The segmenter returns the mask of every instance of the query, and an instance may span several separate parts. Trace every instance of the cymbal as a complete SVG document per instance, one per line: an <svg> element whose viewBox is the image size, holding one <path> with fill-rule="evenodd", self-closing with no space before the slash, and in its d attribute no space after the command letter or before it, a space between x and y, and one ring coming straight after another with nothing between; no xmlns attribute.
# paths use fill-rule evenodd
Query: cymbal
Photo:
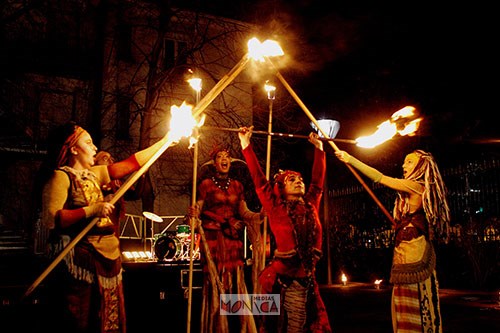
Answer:
<svg viewBox="0 0 500 333"><path fill-rule="evenodd" d="M160 223L163 222L163 219L159 216L151 212L144 211L143 214L143 216L152 221Z"/></svg>

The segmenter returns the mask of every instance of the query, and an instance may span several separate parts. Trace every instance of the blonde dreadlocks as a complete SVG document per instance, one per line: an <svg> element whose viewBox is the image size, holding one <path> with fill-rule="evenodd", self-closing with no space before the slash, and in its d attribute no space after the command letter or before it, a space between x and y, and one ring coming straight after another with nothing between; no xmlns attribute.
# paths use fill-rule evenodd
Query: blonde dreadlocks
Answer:
<svg viewBox="0 0 500 333"><path fill-rule="evenodd" d="M418 182L424 186L424 190L422 194L422 203L424 211L426 214L429 225L429 238L447 243L449 235L450 213L447 198L447 190L443 181L439 170L433 156L429 153L422 150L416 150L412 153L419 157L419 161L412 172L407 178ZM398 197L395 202L394 217L397 220L409 212L409 205L406 193L398 192Z"/></svg>

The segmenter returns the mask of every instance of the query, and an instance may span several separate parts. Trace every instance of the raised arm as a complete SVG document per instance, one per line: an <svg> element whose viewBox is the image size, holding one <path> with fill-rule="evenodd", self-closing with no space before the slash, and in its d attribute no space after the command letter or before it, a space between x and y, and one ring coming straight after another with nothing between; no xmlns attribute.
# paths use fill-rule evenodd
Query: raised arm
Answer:
<svg viewBox="0 0 500 333"><path fill-rule="evenodd" d="M323 150L323 142L319 138L318 134L311 132L308 139L315 147L314 160L312 170L311 186L315 186L322 191L326 172L326 161L325 154Z"/></svg>
<svg viewBox="0 0 500 333"><path fill-rule="evenodd" d="M344 151L340 150L340 151L335 152L335 155L343 162L351 165L374 182L379 183L392 189L413 194L417 194L421 195L424 189L423 185L419 184L419 183L412 180L397 178L390 177L383 174L375 168L371 167L355 158Z"/></svg>
<svg viewBox="0 0 500 333"><path fill-rule="evenodd" d="M252 135L253 126L250 127L241 127L238 133L243 154L247 163L248 168L253 181L256 188L256 190L264 186L268 182L261 168L258 160L252 148L251 144L250 139Z"/></svg>

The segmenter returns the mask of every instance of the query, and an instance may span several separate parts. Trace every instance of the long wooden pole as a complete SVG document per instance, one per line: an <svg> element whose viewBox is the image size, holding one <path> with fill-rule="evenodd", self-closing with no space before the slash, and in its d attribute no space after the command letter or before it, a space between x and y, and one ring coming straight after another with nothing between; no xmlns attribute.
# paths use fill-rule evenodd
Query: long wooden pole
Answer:
<svg viewBox="0 0 500 333"><path fill-rule="evenodd" d="M193 257L195 238L195 229L196 221L194 221L195 217L190 217L191 231L191 239L189 253L189 274L188 297L187 327L186 332L188 333L190 332L191 322L192 295L193 273L194 258ZM197 188L196 183L197 179L198 159L198 143L194 143L193 170L193 174L192 195L191 204L193 207L196 203L196 194Z"/></svg>
<svg viewBox="0 0 500 333"><path fill-rule="evenodd" d="M267 131L257 130L253 130L251 134L258 134L272 136L283 137L296 138L307 139L310 137L307 135L288 133L283 133ZM234 132L238 132L241 130L238 128L220 127L208 126L204 126L200 129L207 130L214 130ZM344 139L324 137L318 138L322 141L332 141L344 143L354 144L358 143L354 140L350 139Z"/></svg>
<svg viewBox="0 0 500 333"><path fill-rule="evenodd" d="M96 217L76 236L72 240L58 255L42 273L32 284L23 295L22 299L28 297L34 290L46 277L80 240L91 230L98 221L100 217ZM137 171L131 175L117 191L109 202L115 204L125 193L149 168L172 144L173 142L167 139L167 142L161 146L157 152Z"/></svg>
<svg viewBox="0 0 500 333"><path fill-rule="evenodd" d="M216 85L197 103L193 110L193 116L196 117L200 115L212 102L241 72L245 67L248 63L250 59L246 53L241 59L222 79L218 81Z"/></svg>
<svg viewBox="0 0 500 333"><path fill-rule="evenodd" d="M298 96L281 74L279 71L276 71L276 76L303 110L309 118L316 126L322 134L326 138L329 136L323 130L315 118ZM367 185L361 177L352 166L346 163L345 164L355 177L361 184L386 216L393 226L395 224L394 219L384 206L369 187ZM340 150L333 141L327 141L335 151L340 151ZM270 59L266 58L268 61L272 63Z"/></svg>
<svg viewBox="0 0 500 333"><path fill-rule="evenodd" d="M267 238L268 220L267 213L263 221L263 232L262 234L263 238L262 245L263 243L262 263L263 267L259 267L259 269L265 267L266 263ZM268 136L267 139L266 162L266 171L265 173L267 181L270 179L270 175L271 153L271 136ZM268 132L271 133L272 131L272 123L273 99L268 96L269 102L269 107L268 128ZM260 285L258 289L260 291Z"/></svg>
<svg viewBox="0 0 500 333"><path fill-rule="evenodd" d="M193 258L195 238L195 229L194 227L196 224L194 220L196 218L192 217L190 218L191 230L191 239L189 253L189 268L188 301L187 323L187 327L186 332L190 333L191 325L192 301L193 275L194 256ZM193 148L193 174L192 189L191 206L195 206L196 202L197 180L199 145L196 141ZM201 93L200 89L196 89L196 103L198 104L200 99ZM195 128L194 134L197 139L198 137L198 128Z"/></svg>

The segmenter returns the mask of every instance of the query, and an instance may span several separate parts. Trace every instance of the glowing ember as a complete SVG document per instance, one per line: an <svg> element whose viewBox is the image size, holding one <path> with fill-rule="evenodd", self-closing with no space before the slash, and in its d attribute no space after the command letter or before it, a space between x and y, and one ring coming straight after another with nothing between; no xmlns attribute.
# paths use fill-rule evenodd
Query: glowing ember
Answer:
<svg viewBox="0 0 500 333"><path fill-rule="evenodd" d="M285 55L279 44L275 41L267 40L262 43L255 37L250 39L248 43L248 56L253 59L262 62L266 61L264 57L279 56Z"/></svg>
<svg viewBox="0 0 500 333"><path fill-rule="evenodd" d="M402 109L395 112L390 119L380 124L376 132L369 136L360 137L356 139L357 146L367 148L372 148L389 140L397 134L404 136L408 135L410 136L415 134L418 129L421 118L415 118L415 108L411 106L407 106Z"/></svg>

